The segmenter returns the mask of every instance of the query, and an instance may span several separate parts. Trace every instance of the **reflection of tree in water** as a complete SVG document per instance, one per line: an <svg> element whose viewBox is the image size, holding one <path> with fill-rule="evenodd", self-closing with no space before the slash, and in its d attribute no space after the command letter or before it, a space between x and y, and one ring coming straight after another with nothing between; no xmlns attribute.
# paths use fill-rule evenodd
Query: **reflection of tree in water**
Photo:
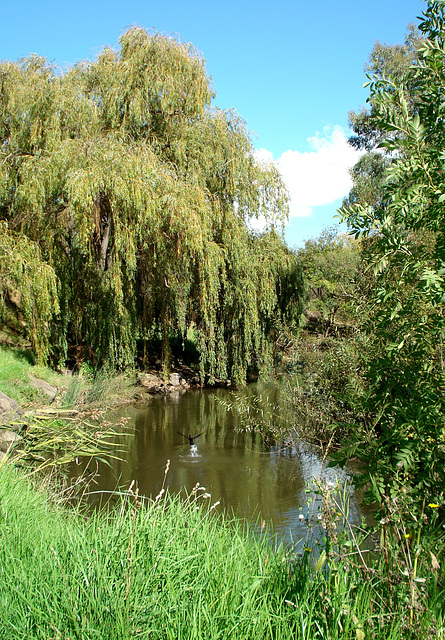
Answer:
<svg viewBox="0 0 445 640"><path fill-rule="evenodd" d="M291 512L298 520L298 509L304 499L304 482L299 453L292 444L266 439L257 431L250 428L260 416L265 423L273 420L276 413L277 392L273 388L252 385L236 393L246 403L253 403L249 416L253 424L248 425L242 412L227 409L227 404L233 403L233 394L225 389L186 392L182 397L153 397L147 407L126 409L114 418L119 419L123 413L131 417L130 428L132 435L125 440L125 460L113 461L111 467L102 465L100 470L99 489L112 490L118 485L125 488L135 479L141 494L156 496L161 486L166 460L171 460L167 481L168 490L175 492L184 487L189 493L198 481L211 493L212 501L220 500L225 507L248 519L271 519L279 526L281 514L285 514L286 523ZM188 441L177 432L184 434L204 433L197 442L197 452L192 457ZM258 392L262 394L263 403L257 402Z"/></svg>

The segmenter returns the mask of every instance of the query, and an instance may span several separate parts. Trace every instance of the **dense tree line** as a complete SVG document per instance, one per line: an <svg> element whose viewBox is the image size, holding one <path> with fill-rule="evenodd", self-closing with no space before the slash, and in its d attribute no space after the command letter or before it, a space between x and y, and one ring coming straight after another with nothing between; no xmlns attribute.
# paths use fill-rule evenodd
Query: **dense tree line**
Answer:
<svg viewBox="0 0 445 640"><path fill-rule="evenodd" d="M278 232L287 214L287 192L275 167L255 161L254 150L244 122L234 111L223 111L211 105L214 93L202 57L191 45L134 27L121 36L119 50L105 48L95 61L80 63L62 72L35 54L21 61L0 63L0 287L2 318L6 322L8 306L14 299L39 360L61 364L72 347L95 364L124 369L159 348L165 369L169 368L171 339L182 341L192 329L200 359L200 374L242 382L250 365L260 373L271 365L273 343L283 324L295 322L299 312L301 278L294 254L287 249ZM262 215L267 219L267 231L259 235L250 231L248 220Z"/></svg>

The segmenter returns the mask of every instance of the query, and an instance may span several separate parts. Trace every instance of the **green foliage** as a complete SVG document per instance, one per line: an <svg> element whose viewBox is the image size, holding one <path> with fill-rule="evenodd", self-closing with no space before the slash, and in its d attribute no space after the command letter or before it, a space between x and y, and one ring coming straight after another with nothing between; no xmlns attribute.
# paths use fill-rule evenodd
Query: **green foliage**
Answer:
<svg viewBox="0 0 445 640"><path fill-rule="evenodd" d="M445 585L442 568L445 533L439 525L438 504L425 505L418 519L411 514L412 501L402 493L388 502L387 516L375 527L370 527L363 521L359 526L350 523L350 499L352 487L347 480L341 483L312 478L306 491L310 496L307 503L306 519L307 533L305 543L306 549L316 553L315 569L320 570L327 563L332 577L342 579L342 570L353 572L360 566L363 581L368 584L373 582L373 577L378 575L379 585L374 584L375 595L379 594L379 620L385 616L398 618L400 637L412 638L423 632L429 637L442 637L444 609L442 602ZM437 619L431 618L429 628L425 624L424 611L434 611ZM375 609L369 602L370 617Z"/></svg>
<svg viewBox="0 0 445 640"><path fill-rule="evenodd" d="M389 45L376 41L369 58L369 62L365 66L365 73L381 79L389 78L398 83L405 82L404 90L406 99L412 110L415 99L416 85L415 79L409 75L410 68L420 60L419 49L423 39L422 33L413 25L409 25L404 44ZM354 134L348 141L355 148L364 150L368 152L375 152L383 137L383 132L377 125L375 117L377 111L374 106L372 95L368 100L371 109L362 108L358 113L353 111L349 112L349 122Z"/></svg>
<svg viewBox="0 0 445 640"><path fill-rule="evenodd" d="M359 244L350 238L339 233L335 227L323 231L319 238L307 241L302 249L297 252L303 273L305 285L305 297L304 314L308 322L315 323L319 332L328 335L351 324L354 318L355 284L357 280L360 255Z"/></svg>
<svg viewBox="0 0 445 640"><path fill-rule="evenodd" d="M8 224L0 220L0 322L5 319L6 305L14 300L19 307L28 328L28 335L35 354L41 364L47 361L50 352L49 337L51 322L54 316L58 314L59 310L57 290L57 279L53 268L42 259L39 245L21 234L11 233L8 228Z"/></svg>
<svg viewBox="0 0 445 640"><path fill-rule="evenodd" d="M359 417L357 400L363 391L363 366L366 356L366 341L361 334L359 317L357 313L366 289L366 281L362 269L362 242L340 233L338 228L324 229L319 238L307 241L297 254L304 280L303 316L298 337L294 342L286 363L288 372L292 372L282 386L293 414L281 429L291 436L297 431L300 438L318 446L338 446L351 429L348 423Z"/></svg>
<svg viewBox="0 0 445 640"><path fill-rule="evenodd" d="M21 407L40 406L48 404L48 396L40 389L33 387L32 378L43 379L57 389L57 394L50 411L57 412L62 407L61 416L66 408L78 411L87 412L103 411L107 408L128 402L134 395L134 379L131 374L117 374L113 371L101 370L95 371L85 363L81 364L78 374L67 375L56 372L47 367L40 366L34 363L31 350L19 350L0 346L0 389L7 395L17 401Z"/></svg>
<svg viewBox="0 0 445 640"><path fill-rule="evenodd" d="M387 170L393 161L393 157L385 151L381 144L388 135L394 140L398 137L395 131L391 134L379 125L377 116L378 108L375 104L372 94L368 101L370 109L363 108L358 112L350 111L349 116L349 123L353 133L349 140L350 145L365 152L350 171L353 182L353 186L348 196L344 201L343 206L355 204L368 205L375 209L385 205L384 183ZM412 25L409 25L404 44L389 45L376 42L370 55L369 61L365 68L367 75L382 79L391 79L399 85L404 82L404 97L406 107L411 113L415 113L416 87L416 80L409 72L411 67L417 64L421 57L418 50L423 40L421 32Z"/></svg>
<svg viewBox="0 0 445 640"><path fill-rule="evenodd" d="M94 62L81 63L61 74L37 56L1 64L0 130L2 173L0 180L0 217L23 243L37 243L47 270L58 277L58 295L53 307L45 300L45 314L35 332L43 344L41 356L44 360L50 351L54 362L64 361L68 346L76 347L98 367L107 363L116 368L133 366L138 339L150 350L158 342L162 343L164 368L169 368L169 345L172 338L184 338L192 322L196 331L201 375L244 381L247 366L258 362L260 371L269 359L276 316L288 317L288 307L298 306L298 292L281 286L283 281L292 281L298 270L294 259L274 230L287 216L287 193L275 167L255 161L253 147L244 122L234 111L225 112L210 106L213 92L201 55L190 45L133 27L121 36L119 50L104 49ZM269 232L258 238L248 229L247 219L262 215L268 220ZM48 315L56 310L57 300L60 308L57 322L49 326ZM34 292L34 305L41 295Z"/></svg>
<svg viewBox="0 0 445 640"><path fill-rule="evenodd" d="M363 371L366 360L367 346L366 341L360 333L344 336L326 338L319 335L308 335L304 333L300 336L297 348L299 371L285 380L284 391L293 412L287 431L291 433L297 433L299 438L326 451L339 448L351 434L351 427L355 421L361 421L361 405L360 400L364 390Z"/></svg>
<svg viewBox="0 0 445 640"><path fill-rule="evenodd" d="M417 612L415 626L408 627L406 602L388 598L379 576L339 561L321 569L321 561L313 567L308 553L299 558L290 550L271 544L268 532L256 537L245 530L239 522L216 517L208 496L198 485L186 500L160 494L155 500L142 499L136 490L115 495L119 507L109 513L100 512L90 516L61 509L54 501L54 492L33 489L8 464L0 467L0 635L5 640L30 640L57 637L108 639L157 638L235 639L249 637L279 640L296 639L362 640L369 637L379 640L391 640L425 638L431 632L443 633L443 585L437 585L434 594L428 588L425 610Z"/></svg>
<svg viewBox="0 0 445 640"><path fill-rule="evenodd" d="M445 408L443 350L445 293L443 275L445 259L443 194L444 188L443 161L444 135L443 114L445 90L445 6L443 2L429 2L420 26L424 39L419 50L418 61L399 79L370 75L370 90L375 128L385 134L380 146L392 153L392 162L385 175L382 200L374 206L367 203L354 203L342 209L341 213L356 237L366 238L366 259L373 274L367 330L373 342L374 356L371 360L368 373L369 388L363 406L365 421L344 453L348 456L356 455L364 464L362 481L370 482L371 498L377 500L383 512L388 512L390 502L403 492L412 500L411 519L419 519L425 502L443 504L445 482ZM415 86L414 100L409 104L406 97Z"/></svg>
<svg viewBox="0 0 445 640"><path fill-rule="evenodd" d="M381 152L371 151L362 156L350 171L353 182L353 186L347 198L344 199L343 206L358 203L363 205L366 204L375 208L383 205L384 192L383 185L386 172L391 163L390 159L384 157Z"/></svg>

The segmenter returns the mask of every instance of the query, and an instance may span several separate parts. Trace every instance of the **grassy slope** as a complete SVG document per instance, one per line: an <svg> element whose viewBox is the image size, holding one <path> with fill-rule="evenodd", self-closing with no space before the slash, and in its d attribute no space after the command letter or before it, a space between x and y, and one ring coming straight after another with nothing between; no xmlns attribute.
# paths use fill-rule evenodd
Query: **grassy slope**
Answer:
<svg viewBox="0 0 445 640"><path fill-rule="evenodd" d="M32 353L27 349L22 349L0 345L0 391L17 401L24 408L32 408L47 405L49 401L44 392L33 387L30 383L31 376L42 379L58 389L57 396L52 404L57 407L82 410L96 408L105 409L110 406L114 406L128 400L133 394L131 376L109 375L105 372L95 372L82 367L77 375L68 375L55 372L49 368L34 364Z"/></svg>
<svg viewBox="0 0 445 640"><path fill-rule="evenodd" d="M42 379L55 386L65 388L68 386L68 378L52 371L48 368L35 365L30 351L25 349L13 348L0 345L0 390L17 401L20 405L25 406L30 404L48 402L47 397L40 391L32 387L29 382L30 375Z"/></svg>
<svg viewBox="0 0 445 640"><path fill-rule="evenodd" d="M418 637L404 635L402 610L387 616L379 616L374 603L380 597L372 583L363 581L359 572L343 571L340 567L328 574L309 568L309 564L292 557L283 549L273 550L266 540L249 537L236 522L224 522L210 514L207 497L181 503L176 499L166 498L140 506L133 500L112 514L97 514L88 518L55 505L44 490L31 488L21 474L7 464L0 467L0 636L3 640L64 639L113 640L137 638L212 638L256 638L354 639Z"/></svg>

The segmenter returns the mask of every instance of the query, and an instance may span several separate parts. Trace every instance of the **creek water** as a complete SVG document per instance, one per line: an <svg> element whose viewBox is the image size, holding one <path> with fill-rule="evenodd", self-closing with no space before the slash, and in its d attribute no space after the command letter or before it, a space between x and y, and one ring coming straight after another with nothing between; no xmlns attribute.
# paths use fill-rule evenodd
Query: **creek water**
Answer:
<svg viewBox="0 0 445 640"><path fill-rule="evenodd" d="M107 417L110 421L117 422L123 417L128 419L121 442L123 449L122 460L111 460L111 467L100 463L94 497L105 496L117 489L128 489L132 481L136 482L140 494L155 497L162 487L167 459L171 464L164 484L170 492L191 492L198 482L211 496L211 504L220 501L220 507L260 527L263 522L272 524L274 533L295 540L303 538L307 534L306 522L313 505L308 506L307 483L321 476L331 482L344 481L346 476L340 469L328 468L318 455L299 442L268 440L251 428L256 418L275 420L284 420L287 408L279 386L256 383L236 393L247 408L242 415L227 406L233 402L233 393L226 389L188 391L181 395L152 396L146 406L130 406ZM360 513L352 492L350 506L350 519L359 521ZM71 482L80 475L85 463L71 468ZM192 448L186 436L200 434Z"/></svg>

